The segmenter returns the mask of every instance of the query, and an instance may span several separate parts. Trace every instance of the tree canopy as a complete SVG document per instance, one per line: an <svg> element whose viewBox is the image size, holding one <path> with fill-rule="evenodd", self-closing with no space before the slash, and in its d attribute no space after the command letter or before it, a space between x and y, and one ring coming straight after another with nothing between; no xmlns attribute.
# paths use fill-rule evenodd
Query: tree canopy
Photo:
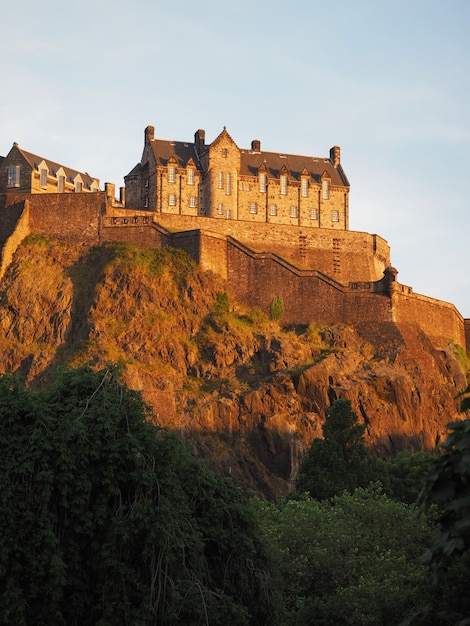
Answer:
<svg viewBox="0 0 470 626"><path fill-rule="evenodd" d="M365 425L359 423L356 413L352 410L350 401L346 399L339 399L332 404L328 412L323 428L323 438L316 438L312 443L301 464L296 482L296 490L301 493L306 492L316 499L325 499L341 493L345 490L351 492L357 487L367 485L370 480L370 474L369 453L364 442Z"/></svg>
<svg viewBox="0 0 470 626"><path fill-rule="evenodd" d="M109 625L208 624L218 624L268 623L268 597L265 561L252 508L244 495L233 483L206 469L193 458L190 448L180 438L152 425L139 395L121 384L113 368L95 372L87 367L63 372L49 391L28 391L16 376L5 375L0 380L0 624L31 625Z"/></svg>

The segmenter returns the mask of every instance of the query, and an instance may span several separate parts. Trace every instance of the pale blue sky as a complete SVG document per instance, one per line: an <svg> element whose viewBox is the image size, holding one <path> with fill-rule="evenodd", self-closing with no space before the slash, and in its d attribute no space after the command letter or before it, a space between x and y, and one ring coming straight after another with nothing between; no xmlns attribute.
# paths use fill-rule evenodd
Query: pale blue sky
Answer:
<svg viewBox="0 0 470 626"><path fill-rule="evenodd" d="M463 315L470 317L470 280L467 265L470 222L468 194L470 163L470 0L336 0L236 0L174 0L83 0L79 3L19 0L2 11L0 46L0 155L7 155L14 140L29 151L87 172L101 180L123 185L123 178L141 158L144 128L152 123L159 138L191 141L197 128L206 129L206 142L212 141L225 126L239 147L249 147L252 139L260 139L263 150L328 157L331 146L340 144L342 164L350 180L350 228L379 234L389 242L399 281L413 287L414 291L454 303Z"/></svg>

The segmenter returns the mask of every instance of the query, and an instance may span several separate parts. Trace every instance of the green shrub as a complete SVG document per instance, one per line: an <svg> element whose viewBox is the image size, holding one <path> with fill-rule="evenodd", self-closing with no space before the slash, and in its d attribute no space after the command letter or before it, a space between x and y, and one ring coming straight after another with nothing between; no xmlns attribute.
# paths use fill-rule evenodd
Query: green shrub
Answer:
<svg viewBox="0 0 470 626"><path fill-rule="evenodd" d="M281 296L277 296L273 298L270 304L269 311L271 320L280 321L284 315L285 310L283 298Z"/></svg>

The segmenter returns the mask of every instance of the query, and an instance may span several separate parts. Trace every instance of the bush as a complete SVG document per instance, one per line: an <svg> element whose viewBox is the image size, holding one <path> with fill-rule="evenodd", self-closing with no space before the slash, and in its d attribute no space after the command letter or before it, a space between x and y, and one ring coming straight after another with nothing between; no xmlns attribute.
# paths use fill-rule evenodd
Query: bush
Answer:
<svg viewBox="0 0 470 626"><path fill-rule="evenodd" d="M282 319L284 315L285 310L283 298L280 296L276 296L270 303L269 311L271 320L278 321Z"/></svg>

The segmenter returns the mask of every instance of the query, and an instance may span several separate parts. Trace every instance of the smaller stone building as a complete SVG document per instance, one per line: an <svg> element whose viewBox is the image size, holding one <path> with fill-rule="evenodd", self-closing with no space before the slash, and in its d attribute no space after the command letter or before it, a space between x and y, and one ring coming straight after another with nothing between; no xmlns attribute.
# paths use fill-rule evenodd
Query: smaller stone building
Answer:
<svg viewBox="0 0 470 626"><path fill-rule="evenodd" d="M0 164L0 193L24 194L67 193L95 192L99 191L99 180L86 173L75 170L24 150L15 142L10 151Z"/></svg>
<svg viewBox="0 0 470 626"><path fill-rule="evenodd" d="M225 128L211 144L205 144L205 130L196 131L193 142L168 141L154 138L154 127L148 126L145 130L144 148L141 160L125 178L126 192L126 204L128 208L154 211L158 213L208 217L243 221L340 230L349 230L349 183L340 162L340 147L332 147L328 158L294 155L262 151L260 140L253 140L249 149L240 149Z"/></svg>

